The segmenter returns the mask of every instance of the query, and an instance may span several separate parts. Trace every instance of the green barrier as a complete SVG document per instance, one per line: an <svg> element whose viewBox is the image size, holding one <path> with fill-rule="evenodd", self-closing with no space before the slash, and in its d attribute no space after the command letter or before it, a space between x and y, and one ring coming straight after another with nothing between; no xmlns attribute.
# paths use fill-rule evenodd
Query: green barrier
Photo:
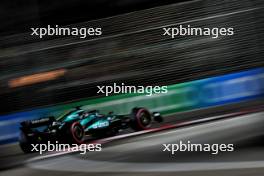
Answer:
<svg viewBox="0 0 264 176"><path fill-rule="evenodd" d="M118 114L128 114L133 107L145 107L153 111L161 112L164 115L194 109L233 103L263 97L264 93L263 76L264 72L264 68L260 68L242 72L225 75L217 77L203 79L190 82L172 85L168 86L168 92L166 93L154 94L150 96L139 94L123 94L94 99L92 100L87 100L54 107L53 112L58 113L77 106L83 106L84 109L97 109L104 113L111 111L113 111ZM254 85L253 88L248 85Z"/></svg>

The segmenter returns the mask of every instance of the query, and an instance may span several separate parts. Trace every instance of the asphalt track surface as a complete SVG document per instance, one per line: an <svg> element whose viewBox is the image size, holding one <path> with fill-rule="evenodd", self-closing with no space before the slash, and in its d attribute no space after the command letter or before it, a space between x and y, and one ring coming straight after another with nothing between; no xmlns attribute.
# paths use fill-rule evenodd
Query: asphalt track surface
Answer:
<svg viewBox="0 0 264 176"><path fill-rule="evenodd" d="M84 155L78 153L66 154L55 156L48 154L41 156L35 154L26 156L24 160L24 164L11 169L3 170L0 175L22 176L27 175L58 175L96 175L176 175L238 175L262 175L264 172L264 153L262 141L262 137L264 132L264 112L258 112L220 120L188 126L154 132L117 139L112 139L103 145L102 151L98 152L90 152ZM217 155L213 155L207 152L177 152L173 155L168 152L162 152L163 148L162 144L169 144L167 143L177 144L180 140L185 141L190 141L193 143L220 143L233 143L235 147L234 152L221 152Z"/></svg>

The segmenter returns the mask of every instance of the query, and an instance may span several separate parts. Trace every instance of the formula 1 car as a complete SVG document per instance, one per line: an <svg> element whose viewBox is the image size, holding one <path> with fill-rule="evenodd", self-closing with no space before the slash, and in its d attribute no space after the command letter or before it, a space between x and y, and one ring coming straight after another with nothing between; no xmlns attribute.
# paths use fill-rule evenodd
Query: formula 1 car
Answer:
<svg viewBox="0 0 264 176"><path fill-rule="evenodd" d="M42 118L34 120L25 121L21 122L19 143L22 150L26 153L31 152L31 144L42 143L46 143L49 141L58 141L62 143L76 144L80 144L84 142L87 136L92 136L95 138L100 138L115 135L122 129L130 128L130 127L136 131L143 130L150 128L152 123L153 119L158 122L162 122L163 119L160 113L155 112L151 114L147 109L143 108L133 108L131 114L127 115L116 115L111 112L105 115L104 114L100 114L98 110L87 111L82 109L80 107L76 107L76 108L68 112L57 118L53 117Z"/></svg>

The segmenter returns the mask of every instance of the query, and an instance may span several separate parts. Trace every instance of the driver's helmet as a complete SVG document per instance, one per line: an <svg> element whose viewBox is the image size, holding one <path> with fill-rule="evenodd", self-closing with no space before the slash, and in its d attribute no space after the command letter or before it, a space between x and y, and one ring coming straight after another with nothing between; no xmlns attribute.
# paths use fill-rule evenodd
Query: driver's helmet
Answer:
<svg viewBox="0 0 264 176"><path fill-rule="evenodd" d="M89 112L85 112L81 115L81 119L83 119L89 116Z"/></svg>

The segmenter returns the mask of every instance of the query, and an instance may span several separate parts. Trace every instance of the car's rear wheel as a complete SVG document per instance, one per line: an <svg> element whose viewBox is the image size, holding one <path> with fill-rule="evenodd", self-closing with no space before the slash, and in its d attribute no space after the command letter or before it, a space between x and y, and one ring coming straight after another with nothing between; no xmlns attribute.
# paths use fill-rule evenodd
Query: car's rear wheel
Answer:
<svg viewBox="0 0 264 176"><path fill-rule="evenodd" d="M137 131L149 129L151 125L152 119L152 117L150 113L147 109L143 108L134 108L132 111L132 120L131 127L135 130Z"/></svg>
<svg viewBox="0 0 264 176"><path fill-rule="evenodd" d="M20 134L19 139L19 143L20 147L24 153L32 153L31 139L30 141L29 139L23 131L21 131Z"/></svg>

